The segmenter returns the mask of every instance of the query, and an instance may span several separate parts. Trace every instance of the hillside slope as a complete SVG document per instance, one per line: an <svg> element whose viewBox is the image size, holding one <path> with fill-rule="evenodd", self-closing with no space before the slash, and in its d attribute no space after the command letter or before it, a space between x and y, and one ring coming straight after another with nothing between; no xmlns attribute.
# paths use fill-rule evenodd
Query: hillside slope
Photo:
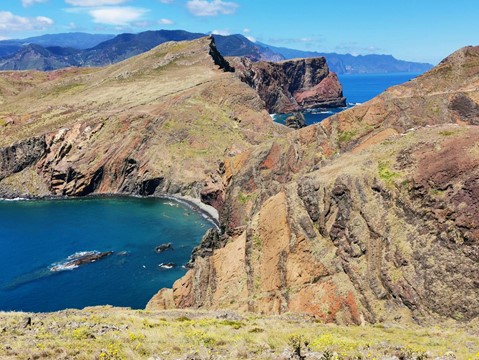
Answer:
<svg viewBox="0 0 479 360"><path fill-rule="evenodd" d="M192 257L193 268L170 289L163 290L149 303L149 308L170 307L232 308L263 313L306 312L325 322L354 323L392 321L426 323L442 317L465 321L477 319L479 295L479 221L477 197L479 193L479 153L477 147L479 132L479 47L469 47L456 52L431 71L413 81L392 88L373 100L279 139L255 147L225 162L223 177L226 191L219 195L222 234L209 233Z"/></svg>
<svg viewBox="0 0 479 360"><path fill-rule="evenodd" d="M85 195L91 193L121 193L147 195L155 193L180 193L197 197L207 181L215 182L218 176L215 171L225 155L238 153L251 146L288 130L272 122L256 92L228 71L228 65L217 51L210 37L189 42L166 43L144 54L106 68L84 69L69 69L46 73L36 72L22 73L8 72L0 73L0 89L3 96L0 121L5 125L1 127L0 176L1 194L13 196L21 194L40 195Z"/></svg>

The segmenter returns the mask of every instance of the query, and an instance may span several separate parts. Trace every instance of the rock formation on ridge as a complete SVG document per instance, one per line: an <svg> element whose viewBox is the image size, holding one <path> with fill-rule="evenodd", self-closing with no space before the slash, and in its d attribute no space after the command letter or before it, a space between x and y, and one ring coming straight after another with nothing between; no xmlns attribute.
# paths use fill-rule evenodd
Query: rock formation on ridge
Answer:
<svg viewBox="0 0 479 360"><path fill-rule="evenodd" d="M303 109L323 107L346 107L346 100L343 96L342 88L336 74L330 72L324 57L315 58L290 60L279 62L253 62L246 58L228 58L242 80L256 90L265 103L267 110L271 113L289 113Z"/></svg>

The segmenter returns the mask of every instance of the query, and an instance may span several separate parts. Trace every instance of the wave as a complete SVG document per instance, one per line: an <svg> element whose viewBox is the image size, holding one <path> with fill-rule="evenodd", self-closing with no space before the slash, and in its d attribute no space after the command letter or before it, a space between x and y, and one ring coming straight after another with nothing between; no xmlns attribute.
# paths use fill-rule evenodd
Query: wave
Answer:
<svg viewBox="0 0 479 360"><path fill-rule="evenodd" d="M50 269L51 272L65 271L72 270L79 267L79 265L75 263L75 260L78 260L83 258L87 256L91 256L98 255L101 253L97 251L81 251L68 256L64 261L51 264Z"/></svg>
<svg viewBox="0 0 479 360"><path fill-rule="evenodd" d="M177 266L175 265L177 264L171 263L162 263L158 265L160 267L164 269L171 269Z"/></svg>
<svg viewBox="0 0 479 360"><path fill-rule="evenodd" d="M16 201L28 201L32 199L21 197L17 197L15 198L0 198L0 201L5 201L9 202Z"/></svg>
<svg viewBox="0 0 479 360"><path fill-rule="evenodd" d="M172 207L179 207L179 204L171 201L169 201L164 204Z"/></svg>
<svg viewBox="0 0 479 360"><path fill-rule="evenodd" d="M322 110L318 111L313 111L310 113L315 114L333 114L337 113L337 111L325 110Z"/></svg>

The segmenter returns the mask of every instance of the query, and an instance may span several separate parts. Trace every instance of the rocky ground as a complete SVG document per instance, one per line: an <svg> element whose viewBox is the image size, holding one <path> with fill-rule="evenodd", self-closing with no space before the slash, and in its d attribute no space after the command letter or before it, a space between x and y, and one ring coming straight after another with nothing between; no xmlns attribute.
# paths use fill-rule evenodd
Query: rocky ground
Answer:
<svg viewBox="0 0 479 360"><path fill-rule="evenodd" d="M312 317L289 314L278 316L262 316L225 311L212 312L183 310L155 312L104 307L95 307L82 310L66 310L50 314L18 313L0 313L0 359L163 359L200 360L239 359L390 359L479 359L479 328L475 326L462 327L455 324L431 327L403 326L396 323L385 323L377 326L347 327L320 324Z"/></svg>

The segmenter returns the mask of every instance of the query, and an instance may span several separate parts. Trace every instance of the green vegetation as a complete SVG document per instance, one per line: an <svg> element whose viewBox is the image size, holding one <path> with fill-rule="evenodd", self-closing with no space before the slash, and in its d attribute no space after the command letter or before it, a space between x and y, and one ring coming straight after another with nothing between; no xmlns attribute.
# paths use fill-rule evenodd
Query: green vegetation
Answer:
<svg viewBox="0 0 479 360"><path fill-rule="evenodd" d="M452 354L458 359L479 360L477 329L470 327L447 329L438 327L430 328L394 324L375 326L337 326L317 323L314 319L296 318L292 315L264 317L251 314L231 314L225 319L222 313L185 311L158 312L138 311L115 308L98 307L47 314L0 313L1 359L73 358L78 359L146 359L150 357L165 359L178 359L187 356L197 359L269 359L277 358L285 352L304 356L309 354L324 359L370 359L394 356L407 359L434 358ZM32 326L25 326L25 317L32 317Z"/></svg>
<svg viewBox="0 0 479 360"><path fill-rule="evenodd" d="M378 163L378 174L380 179L388 183L390 183L391 182L393 178L398 177L400 174L391 170L389 164L383 161Z"/></svg>
<svg viewBox="0 0 479 360"><path fill-rule="evenodd" d="M444 130L439 132L440 135L445 137L454 135L455 133L456 135L456 131L448 130Z"/></svg>
<svg viewBox="0 0 479 360"><path fill-rule="evenodd" d="M430 191L432 195L437 196L442 196L446 193L445 192L444 190L435 189L431 189Z"/></svg>
<svg viewBox="0 0 479 360"><path fill-rule="evenodd" d="M338 137L338 141L341 145L350 141L356 136L357 132L353 130L349 131L340 131Z"/></svg>
<svg viewBox="0 0 479 360"><path fill-rule="evenodd" d="M246 204L254 198L254 194L245 194L241 192L238 195L238 200L242 205Z"/></svg>

